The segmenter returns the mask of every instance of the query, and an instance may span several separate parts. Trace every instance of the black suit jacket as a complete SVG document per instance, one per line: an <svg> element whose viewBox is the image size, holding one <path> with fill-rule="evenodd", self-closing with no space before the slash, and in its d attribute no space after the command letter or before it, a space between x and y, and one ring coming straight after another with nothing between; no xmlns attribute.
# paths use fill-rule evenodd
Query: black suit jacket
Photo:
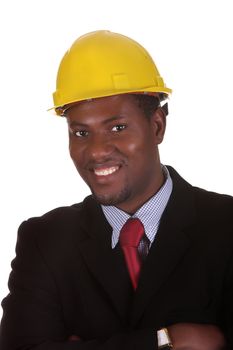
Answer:
<svg viewBox="0 0 233 350"><path fill-rule="evenodd" d="M32 349L45 350L115 350L144 349L151 350L156 348L156 329L179 322L191 322L216 324L221 327L229 343L229 348L233 350L233 197L215 194L193 187L182 179L173 169L169 168L174 186L172 194L162 217L159 229L148 256L143 266L137 291L133 291L120 247L111 250L111 229L104 216L100 207L90 195L82 203L56 209L38 218L32 218L22 224L19 230L15 259L12 264L12 270L9 281L10 294L3 300L4 313L1 326L0 343L0 350ZM72 333L80 336L82 340L77 342L67 340Z"/></svg>

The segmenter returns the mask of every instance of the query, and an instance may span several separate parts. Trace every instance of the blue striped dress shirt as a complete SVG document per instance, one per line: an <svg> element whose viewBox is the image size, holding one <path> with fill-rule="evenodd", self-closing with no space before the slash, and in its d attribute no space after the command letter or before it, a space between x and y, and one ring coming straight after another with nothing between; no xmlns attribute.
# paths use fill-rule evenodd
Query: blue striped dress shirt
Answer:
<svg viewBox="0 0 233 350"><path fill-rule="evenodd" d="M151 198L140 208L131 216L127 213L119 209L114 206L106 206L102 205L102 209L107 220L112 228L112 248L115 248L119 240L120 232L123 226L129 218L136 218L140 219L144 226L146 236L149 241L149 248L154 240L159 227L160 220L163 213L165 209L169 199L172 192L173 184L168 169L163 165L163 171L166 178L165 182L158 192ZM143 247L140 248L143 249Z"/></svg>

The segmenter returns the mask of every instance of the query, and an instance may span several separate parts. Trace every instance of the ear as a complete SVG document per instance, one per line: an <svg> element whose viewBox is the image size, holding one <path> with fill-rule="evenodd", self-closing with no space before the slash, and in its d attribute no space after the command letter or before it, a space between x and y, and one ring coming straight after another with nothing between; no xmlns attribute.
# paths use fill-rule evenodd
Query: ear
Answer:
<svg viewBox="0 0 233 350"><path fill-rule="evenodd" d="M164 111L160 106L153 114L151 117L151 122L154 133L155 144L157 145L161 143L163 140L165 132L166 126L166 115Z"/></svg>

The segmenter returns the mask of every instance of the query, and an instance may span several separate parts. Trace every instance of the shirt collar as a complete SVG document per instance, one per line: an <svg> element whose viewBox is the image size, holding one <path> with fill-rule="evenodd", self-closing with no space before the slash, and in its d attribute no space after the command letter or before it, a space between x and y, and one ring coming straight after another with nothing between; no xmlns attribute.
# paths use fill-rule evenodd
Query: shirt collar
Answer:
<svg viewBox="0 0 233 350"><path fill-rule="evenodd" d="M120 232L123 226L130 217L139 218L143 224L145 229L145 233L151 244L153 243L156 234L158 229L161 217L165 209L171 194L173 186L172 180L168 170L164 165L163 169L166 179L163 185L157 193L152 197L141 207L131 216L127 213L119 209L114 206L101 206L104 214L106 218L113 230L112 233L112 248L115 248L119 240Z"/></svg>

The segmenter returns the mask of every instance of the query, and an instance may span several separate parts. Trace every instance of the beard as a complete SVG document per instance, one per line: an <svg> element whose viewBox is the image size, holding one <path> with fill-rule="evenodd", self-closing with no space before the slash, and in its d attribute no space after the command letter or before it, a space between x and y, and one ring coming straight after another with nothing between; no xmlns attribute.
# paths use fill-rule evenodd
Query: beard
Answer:
<svg viewBox="0 0 233 350"><path fill-rule="evenodd" d="M107 206L118 206L122 203L127 201L130 197L131 195L131 191L129 187L130 186L125 186L122 190L116 193L101 193L93 192L95 191L91 188L92 195L99 204Z"/></svg>

